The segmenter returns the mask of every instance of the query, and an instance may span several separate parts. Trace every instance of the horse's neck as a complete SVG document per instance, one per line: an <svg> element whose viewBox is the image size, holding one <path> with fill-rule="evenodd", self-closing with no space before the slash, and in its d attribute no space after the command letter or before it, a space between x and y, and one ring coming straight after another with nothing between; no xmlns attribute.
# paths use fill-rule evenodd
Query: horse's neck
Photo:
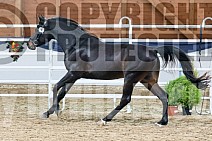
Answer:
<svg viewBox="0 0 212 141"><path fill-rule="evenodd" d="M72 49L76 49L89 46L90 44L90 47L94 47L93 45L99 44L100 40L96 37L94 36L88 35L87 34L85 38L81 38L83 35L84 34L80 35L76 35L76 37L71 34L69 35L71 36L62 36L62 34L60 35L61 37L56 39L58 43L58 45L62 48L64 52L68 50L71 51Z"/></svg>
<svg viewBox="0 0 212 141"><path fill-rule="evenodd" d="M79 48L83 42L99 42L99 39L96 37L87 33L79 27L78 27L74 30L70 30L70 26L69 28L66 24L62 23L61 26L63 26L63 30L60 30L60 27L55 28L53 29L56 29L51 31L53 35L56 39L59 45L63 50L65 52L67 50L72 50L72 48ZM89 46L89 43L88 44Z"/></svg>

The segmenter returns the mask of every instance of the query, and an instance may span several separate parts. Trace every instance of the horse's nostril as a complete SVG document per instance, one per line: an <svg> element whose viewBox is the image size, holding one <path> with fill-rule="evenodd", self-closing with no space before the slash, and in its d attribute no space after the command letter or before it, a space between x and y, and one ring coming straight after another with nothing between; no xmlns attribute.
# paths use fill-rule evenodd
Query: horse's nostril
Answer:
<svg viewBox="0 0 212 141"><path fill-rule="evenodd" d="M32 50L35 50L36 48L35 44L30 40L29 41L27 44L28 48Z"/></svg>

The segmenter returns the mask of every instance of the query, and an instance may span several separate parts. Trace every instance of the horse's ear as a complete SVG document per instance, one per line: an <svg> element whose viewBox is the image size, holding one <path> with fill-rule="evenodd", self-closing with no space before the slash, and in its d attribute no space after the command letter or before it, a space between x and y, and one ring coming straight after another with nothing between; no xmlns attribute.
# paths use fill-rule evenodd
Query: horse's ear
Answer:
<svg viewBox="0 0 212 141"><path fill-rule="evenodd" d="M38 17L38 19L40 23L44 23L45 21L45 17L41 15L41 16Z"/></svg>

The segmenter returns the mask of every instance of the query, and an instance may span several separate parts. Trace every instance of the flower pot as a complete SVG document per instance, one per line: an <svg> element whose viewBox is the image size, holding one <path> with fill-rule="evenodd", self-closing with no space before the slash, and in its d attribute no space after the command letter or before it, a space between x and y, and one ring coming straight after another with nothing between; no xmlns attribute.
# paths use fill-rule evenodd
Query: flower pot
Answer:
<svg viewBox="0 0 212 141"><path fill-rule="evenodd" d="M168 115L171 116L176 115L176 114L178 111L178 106L168 106Z"/></svg>
<svg viewBox="0 0 212 141"><path fill-rule="evenodd" d="M190 113L191 108L187 107L182 107L182 111L183 115L191 115L191 111Z"/></svg>

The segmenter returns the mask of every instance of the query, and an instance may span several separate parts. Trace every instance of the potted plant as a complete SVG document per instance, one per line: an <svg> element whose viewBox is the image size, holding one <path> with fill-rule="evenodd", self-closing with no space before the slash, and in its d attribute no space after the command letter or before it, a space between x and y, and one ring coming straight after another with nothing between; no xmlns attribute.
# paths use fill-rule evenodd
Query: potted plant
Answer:
<svg viewBox="0 0 212 141"><path fill-rule="evenodd" d="M178 111L178 106L176 105L168 105L168 115L170 116L174 116Z"/></svg>
<svg viewBox="0 0 212 141"><path fill-rule="evenodd" d="M200 103L201 99L201 93L199 89L189 81L187 80L185 76L182 76L174 80L169 82L166 86L165 88L169 96L169 101L170 103L172 99L176 100L176 102L177 104L182 106L183 110L183 114L185 115L189 115L191 114L190 111L192 108L194 106Z"/></svg>
<svg viewBox="0 0 212 141"><path fill-rule="evenodd" d="M168 115L171 116L175 115L178 111L178 104L179 106L178 101L178 96L180 95L176 95L174 92L170 92L170 91L174 91L175 90L171 89L173 87L173 83L169 83L169 85L167 85L166 84L165 89L168 93Z"/></svg>

